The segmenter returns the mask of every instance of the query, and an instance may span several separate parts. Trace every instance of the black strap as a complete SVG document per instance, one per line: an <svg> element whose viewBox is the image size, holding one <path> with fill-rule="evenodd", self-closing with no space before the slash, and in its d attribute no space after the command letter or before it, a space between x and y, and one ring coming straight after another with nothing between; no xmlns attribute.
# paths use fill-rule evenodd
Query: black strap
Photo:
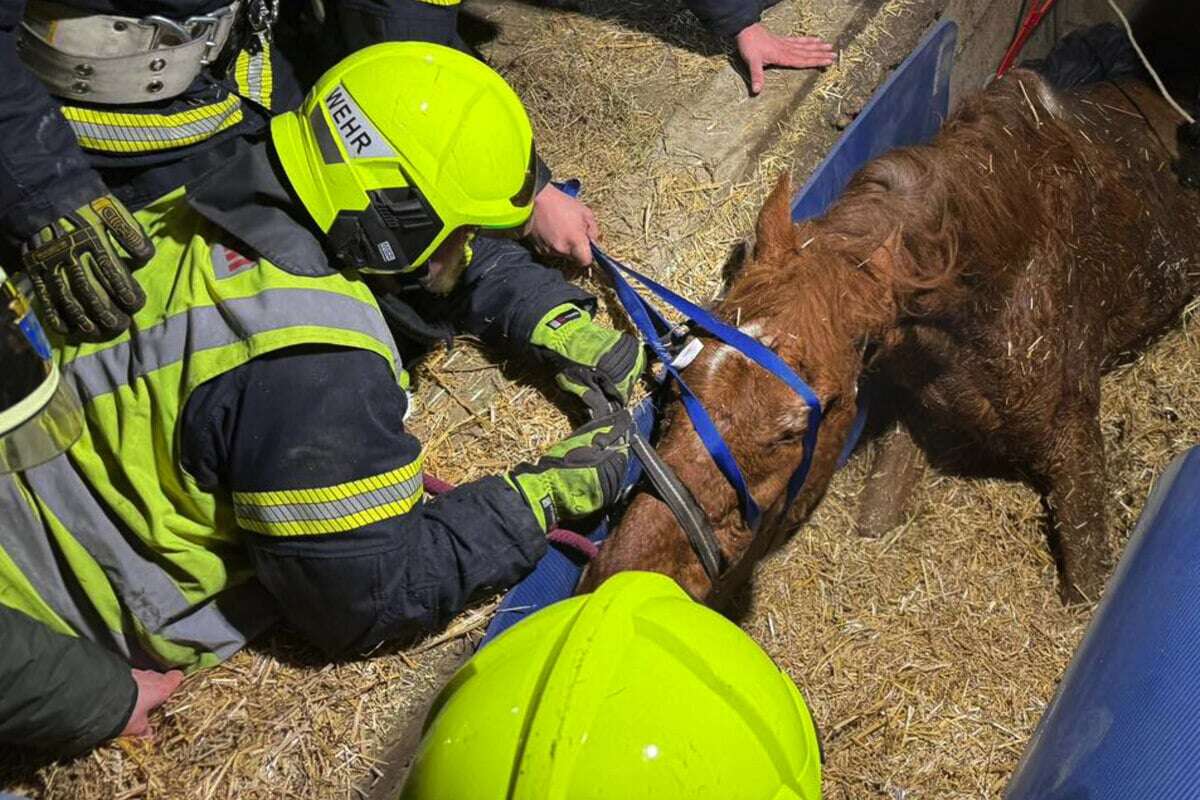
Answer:
<svg viewBox="0 0 1200 800"><path fill-rule="evenodd" d="M718 541L707 516L690 491L679 479L675 473L641 434L634 433L631 440L632 450L641 462L647 475L662 501L670 508L676 520L687 536L709 579L716 585L725 563Z"/></svg>

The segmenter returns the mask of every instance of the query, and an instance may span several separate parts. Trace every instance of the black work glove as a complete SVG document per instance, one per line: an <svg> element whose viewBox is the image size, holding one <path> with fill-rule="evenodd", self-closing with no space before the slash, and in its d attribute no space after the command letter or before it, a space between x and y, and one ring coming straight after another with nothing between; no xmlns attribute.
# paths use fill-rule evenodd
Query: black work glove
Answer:
<svg viewBox="0 0 1200 800"><path fill-rule="evenodd" d="M89 338L112 338L130 327L130 315L141 309L145 301L144 292L130 273L131 269L145 265L154 256L154 247L140 224L118 199L108 193L41 229L23 248L23 263L40 301L43 318L53 329L65 334L81 334Z"/></svg>

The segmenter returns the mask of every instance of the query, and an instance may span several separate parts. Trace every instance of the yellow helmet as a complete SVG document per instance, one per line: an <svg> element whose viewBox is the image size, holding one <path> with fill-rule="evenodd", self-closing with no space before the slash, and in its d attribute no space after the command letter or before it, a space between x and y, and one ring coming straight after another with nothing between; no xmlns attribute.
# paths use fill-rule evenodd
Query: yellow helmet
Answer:
<svg viewBox="0 0 1200 800"><path fill-rule="evenodd" d="M79 399L70 382L62 377L49 342L27 297L15 278L11 278L0 267L0 376L0 461L0 474L25 470L41 464L66 451L82 434L83 414Z"/></svg>
<svg viewBox="0 0 1200 800"><path fill-rule="evenodd" d="M369 271L408 272L422 266L446 237L462 226L499 230L520 228L531 215L537 168L531 127L520 99L501 77L482 62L448 47L420 42L392 42L364 48L335 65L320 78L299 109L273 118L270 132L278 158L294 190L344 265Z"/></svg>
<svg viewBox="0 0 1200 800"><path fill-rule="evenodd" d="M514 626L484 648L458 672L434 703L400 800L459 800L484 797L500 800L731 800L819 800L821 760L815 728L796 686L744 632L720 615L693 601L670 579L653 573L626 572L608 579L594 594L561 601Z"/></svg>

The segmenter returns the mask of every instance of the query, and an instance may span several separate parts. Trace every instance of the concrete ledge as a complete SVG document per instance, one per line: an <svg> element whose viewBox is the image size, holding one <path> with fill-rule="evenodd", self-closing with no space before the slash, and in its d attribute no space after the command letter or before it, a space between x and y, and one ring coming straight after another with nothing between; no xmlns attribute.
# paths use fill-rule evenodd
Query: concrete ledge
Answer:
<svg viewBox="0 0 1200 800"><path fill-rule="evenodd" d="M666 120L658 157L682 169L702 170L708 180L722 181L735 180L743 175L777 136L779 127L810 94L819 81L821 73L815 71L769 70L764 91L757 97L749 96L744 76L731 66L725 66L701 92L690 97ZM822 36L840 47L851 43L884 4L884 0L866 0L857 4L831 4L828 17L809 33ZM772 30L790 31L799 29L800 15L797 5L784 3L773 8L764 21Z"/></svg>

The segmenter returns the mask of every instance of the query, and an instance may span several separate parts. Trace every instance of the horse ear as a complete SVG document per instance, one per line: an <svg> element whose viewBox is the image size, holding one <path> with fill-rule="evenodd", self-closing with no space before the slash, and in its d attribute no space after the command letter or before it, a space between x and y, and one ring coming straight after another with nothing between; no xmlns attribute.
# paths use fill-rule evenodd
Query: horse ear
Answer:
<svg viewBox="0 0 1200 800"><path fill-rule="evenodd" d="M895 322L901 300L899 284L903 283L902 273L907 254L903 247L903 233L897 228L858 266L869 277L874 289L860 291L856 296L858 301L855 307L859 321L871 338Z"/></svg>
<svg viewBox="0 0 1200 800"><path fill-rule="evenodd" d="M794 229L791 217L792 186L789 173L786 171L780 175L775 186L767 198L759 214L756 227L756 239L754 249L754 257L756 261L764 261L780 257L792 251L794 244Z"/></svg>
<svg viewBox="0 0 1200 800"><path fill-rule="evenodd" d="M890 287L896 283L897 274L901 268L901 260L904 256L901 251L903 238L901 230L897 228L891 232L881 245L872 252L865 265L874 276L882 283Z"/></svg>

